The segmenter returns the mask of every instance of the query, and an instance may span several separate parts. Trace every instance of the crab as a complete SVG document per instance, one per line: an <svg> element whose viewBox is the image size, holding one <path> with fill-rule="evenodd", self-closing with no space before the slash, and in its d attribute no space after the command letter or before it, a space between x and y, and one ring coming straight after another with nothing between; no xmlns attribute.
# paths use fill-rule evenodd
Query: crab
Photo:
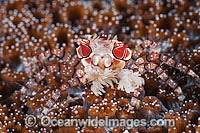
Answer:
<svg viewBox="0 0 200 133"><path fill-rule="evenodd" d="M76 69L74 73L72 78L61 86L60 88L56 90L51 98L43 109L42 113L47 114L50 110L53 105L57 100L60 96L61 93L69 88L72 88L80 84L92 83L91 89L96 96L99 96L105 93L104 86L114 88L115 85L117 85L117 89L124 91L127 93L132 93L134 94L131 100L132 106L139 106L140 102L139 97L143 91L145 82L142 75L148 71L154 69L160 79L171 87L177 96L180 102L184 101L185 96L183 94L181 87L175 82L164 72L159 65L152 62L155 60L159 60L164 63L189 75L195 79L199 85L200 81L199 76L192 70L186 66L173 60L174 59L154 51L158 51L159 47L157 43L151 40L144 40L141 44L137 45L135 49L131 50L122 42L117 40L117 36L111 39L107 38L105 40L105 34L104 38L95 36L89 39L77 39L78 46L76 49L77 55L80 60L79 64L82 65L81 69ZM27 82L26 86L23 86L21 90L23 94L38 83L40 81L41 81L48 72L49 71L53 71L60 72L62 67L58 65L55 65L50 67L43 69L32 79ZM58 49L53 49L53 50L45 52L45 54L38 55L37 57L33 57L31 61L26 61L25 64L26 66L33 62L39 62L50 57L51 55L55 55L65 61L68 55L64 50ZM144 55L141 56L142 51L149 47L155 50L149 54L148 52Z"/></svg>

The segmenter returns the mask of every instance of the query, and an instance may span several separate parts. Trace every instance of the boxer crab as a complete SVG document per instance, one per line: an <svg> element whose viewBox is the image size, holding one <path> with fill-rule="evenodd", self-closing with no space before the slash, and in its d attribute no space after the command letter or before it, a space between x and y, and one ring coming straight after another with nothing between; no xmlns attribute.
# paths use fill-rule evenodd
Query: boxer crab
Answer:
<svg viewBox="0 0 200 133"><path fill-rule="evenodd" d="M167 75L161 68L162 67L152 62L157 59L161 62L166 64L179 70L191 76L196 79L199 84L200 81L199 76L195 74L192 70L182 64L175 61L171 58L159 53L155 52L159 47L156 42L147 40L136 46L136 48L131 51L123 42L118 41L115 36L113 39L106 39L95 36L90 39L77 39L78 48L76 48L77 54L83 69L77 69L70 80L62 85L59 89L57 89L51 98L47 103L42 112L43 114L47 114L62 92L67 89L76 86L80 84L92 83L91 88L94 94L98 96L105 93L104 86L113 88L116 84L118 90L122 90L128 93L132 92L133 96L131 102L133 106L139 106L139 101L138 99L143 91L144 79L140 76L149 70L154 69L160 79L161 79L172 88L177 95L179 100L182 101L184 100L184 96L181 88L170 78ZM30 88L31 88L44 78L48 71L54 69L58 72L61 70L59 65L54 65L53 67L49 67L40 71L34 78L29 80L26 85L22 89L22 93L24 93ZM66 53L62 50L58 49L53 49L55 50L48 51L44 54L38 55L36 59L33 56L32 62L26 60L25 66L27 66L34 62L41 61L50 57L52 54L58 57L62 58L66 57ZM149 47L155 49L155 51L141 56L142 51Z"/></svg>

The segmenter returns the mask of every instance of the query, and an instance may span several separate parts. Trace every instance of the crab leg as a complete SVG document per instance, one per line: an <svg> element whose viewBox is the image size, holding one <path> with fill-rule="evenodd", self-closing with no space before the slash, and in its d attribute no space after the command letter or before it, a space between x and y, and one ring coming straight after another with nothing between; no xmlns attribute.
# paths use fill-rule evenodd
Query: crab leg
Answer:
<svg viewBox="0 0 200 133"><path fill-rule="evenodd" d="M68 89L69 88L80 85L80 81L78 77L74 78L72 78L72 79L65 83L58 89L54 92L53 92L52 96L48 101L43 108L42 113L42 115L47 115L47 114L51 109L60 96L62 92Z"/></svg>
<svg viewBox="0 0 200 133"><path fill-rule="evenodd" d="M61 64L54 64L50 66L43 66L45 67L32 78L30 79L29 80L26 85L25 88L27 89L31 89L38 85L38 84L48 73L49 72L58 72L63 73L63 72L70 76L72 76L73 75L75 70L74 71L74 66L70 66Z"/></svg>
<svg viewBox="0 0 200 133"><path fill-rule="evenodd" d="M47 115L47 114L51 109L51 108L55 103L60 96L61 92L61 89L58 89L54 92L53 93L51 97L45 105L42 110L42 115Z"/></svg>
<svg viewBox="0 0 200 133"><path fill-rule="evenodd" d="M44 61L47 60L54 55L59 58L66 62L70 61L72 57L72 55L64 50L60 49L51 49L53 50L48 50L44 53L42 53L33 57L29 59L30 58L24 58L24 61L25 69L30 71L31 67L31 64L34 64L40 62L43 64ZM70 63L75 64L78 62L75 60L73 60L73 62Z"/></svg>
<svg viewBox="0 0 200 133"><path fill-rule="evenodd" d="M44 52L46 53L42 53L33 57L29 59L25 58L25 63L29 64L30 63L34 63L41 62L45 60L46 60L53 55L54 55L60 58L64 57L65 53L65 50L57 49L51 49L53 50L48 50Z"/></svg>
<svg viewBox="0 0 200 133"><path fill-rule="evenodd" d="M52 97L49 100L43 108L42 114L45 115L50 111L52 107L60 96L62 92L63 92L69 88L70 88L80 85L81 83L79 79L79 75L77 75L73 78L72 78L69 80L63 84L60 88L56 90L56 93L53 93ZM61 68L61 72L65 72L68 70L70 71L66 73L71 75L71 77L73 77L75 70L77 71L76 68L77 66L79 69L81 67L81 64L79 63L80 65L77 65L76 67L72 68L71 69L68 65L68 69L66 71L66 67L64 66L59 67ZM74 69L74 71L71 70Z"/></svg>
<svg viewBox="0 0 200 133"><path fill-rule="evenodd" d="M200 79L198 75L196 74L195 73L195 72L186 66L182 64L177 62L171 58L162 54L156 53L153 53L149 54L147 57L146 55L146 60L150 62L155 60L157 59L161 61L161 63L164 63L168 65L181 71L181 72L185 72L184 73L189 75L195 79L198 83L199 85L200 83Z"/></svg>
<svg viewBox="0 0 200 133"><path fill-rule="evenodd" d="M136 68L138 69L140 74L142 74L150 70L154 69L156 72L159 78L161 79L172 88L173 88L174 91L177 92L178 96L179 96L179 100L182 101L184 98L183 93L181 87L178 86L177 83L174 82L158 65L153 63L154 62L149 62L145 61L143 57L142 57L137 60L136 61L131 67L131 69Z"/></svg>
<svg viewBox="0 0 200 133"><path fill-rule="evenodd" d="M60 50L61 49L54 49L50 54L50 50L46 51L45 54L40 54L40 55L36 57L38 58L34 57L33 56L34 60L35 58L34 63L38 62L42 62L43 60L48 59L51 55L55 55L60 58L63 59L64 62L68 62L65 64L54 64L50 66L45 66L44 64L44 68L32 78L28 81L26 85L22 87L21 92L22 92L22 96L23 98L25 94L26 95L27 90L30 89L34 88L38 85L41 80L45 78L45 77L49 72L64 73L70 77L74 77L73 76L77 68L81 68L82 66L80 62L77 60L71 58L73 58L70 54ZM43 109L43 114L47 114L51 108L60 96L60 95L62 92L63 91L70 87L72 87L76 86L80 84L79 78L77 77L73 78L72 78L64 84L58 89L54 92L53 92L52 96L48 102L46 104Z"/></svg>
<svg viewBox="0 0 200 133"><path fill-rule="evenodd" d="M73 77L75 71L76 69L76 67L80 67L79 62L76 66L72 66L65 64L67 65L63 64L56 64L49 66L44 66L44 68L32 78L30 79L29 80L25 85L26 86L22 86L21 93L21 97L23 100L26 94L27 94L28 90L34 89L38 85L41 80L45 78L45 77L48 73L49 72L64 73L69 76L69 77ZM73 78L69 81L69 85L72 85L71 81L73 81L73 79ZM75 65L73 64L72 64L70 65Z"/></svg>
<svg viewBox="0 0 200 133"><path fill-rule="evenodd" d="M48 101L43 108L42 114L45 115L50 111L52 107L60 96L61 93L69 88L80 85L80 81L78 77L74 77L76 78L70 78L72 79L63 84L60 88L55 90L55 92L53 92L52 96ZM22 92L22 97L24 97L26 92L28 89L27 87L23 86L21 90ZM33 81L32 86L35 85L33 86L37 85L35 81L34 83Z"/></svg>
<svg viewBox="0 0 200 133"><path fill-rule="evenodd" d="M144 41L140 44L136 46L137 47L133 50L132 54L132 58L135 60L139 58L141 54L145 49L149 47L152 48L156 49L159 48L157 43L153 41L149 40L146 40Z"/></svg>

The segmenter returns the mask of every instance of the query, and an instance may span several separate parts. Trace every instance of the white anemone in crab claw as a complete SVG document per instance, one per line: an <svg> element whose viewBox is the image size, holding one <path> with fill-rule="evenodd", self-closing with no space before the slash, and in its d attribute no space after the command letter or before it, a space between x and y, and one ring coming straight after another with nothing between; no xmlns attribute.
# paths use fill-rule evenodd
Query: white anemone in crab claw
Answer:
<svg viewBox="0 0 200 133"><path fill-rule="evenodd" d="M105 92L103 85L105 85L107 87L111 86L111 88L115 87L113 86L113 82L116 83L118 83L117 78L117 71L107 68L105 69L104 70L98 67L88 65L84 68L84 72L87 74L84 75L84 79L87 79L88 81L92 81L92 84L91 89L94 93L94 94L98 96L101 95L103 94L101 93L105 93Z"/></svg>
<svg viewBox="0 0 200 133"><path fill-rule="evenodd" d="M122 69L122 70L119 74L118 76L120 77L119 85L118 86L118 90L125 90L127 93L134 92L136 88L138 88L142 86L143 84L144 86L144 80L139 73L140 72L134 72L131 70L126 69Z"/></svg>

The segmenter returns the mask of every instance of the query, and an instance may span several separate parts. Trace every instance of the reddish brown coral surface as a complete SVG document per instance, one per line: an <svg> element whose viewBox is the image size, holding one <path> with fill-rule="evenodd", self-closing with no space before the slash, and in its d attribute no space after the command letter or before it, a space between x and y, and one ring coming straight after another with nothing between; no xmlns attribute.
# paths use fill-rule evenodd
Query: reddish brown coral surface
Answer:
<svg viewBox="0 0 200 133"><path fill-rule="evenodd" d="M53 127L43 127L40 122L42 109L52 96L59 92L56 90L72 77L76 66L82 68L76 65L79 60L75 52L77 38L82 37L87 34L91 35L95 33L99 34L104 33L113 35L118 35L119 40L123 42L132 49L136 48L137 43L147 39L151 39L158 43L161 48L161 53L165 54L184 64L192 69L200 76L200 69L200 2L197 0L125 0L104 0L100 1L84 0L5 0L0 2L0 132L60 132L67 132L71 133L78 132L94 133L114 132L112 133L129 132L192 132L200 132L200 87L191 77L186 75L179 71L161 64L162 69L166 68L166 73L180 85L186 98L181 104L172 89L157 78L156 74L152 71L142 75L145 80L144 92L141 91L137 107L131 106L132 93L128 93L118 90L116 85L114 89L104 87L105 93L101 96L96 96L90 89L90 84L79 86L72 88L61 94L61 96L55 103L48 114L53 119L77 119L96 118L96 116L103 119L107 116L113 119L147 119L158 118L175 119L176 127L147 126L141 127L111 127L90 127L89 125L62 127L57 126ZM25 93L22 88L28 81L46 67L51 71L40 81L38 75L39 84ZM64 49L65 53L64 61L59 57L52 56L45 60L38 62L33 61L32 57L36 57L40 60L39 55L55 48ZM24 118L29 115L37 116L37 123L32 127L26 127ZM30 66L26 66L26 62L33 62ZM61 67L58 74L58 63Z"/></svg>

